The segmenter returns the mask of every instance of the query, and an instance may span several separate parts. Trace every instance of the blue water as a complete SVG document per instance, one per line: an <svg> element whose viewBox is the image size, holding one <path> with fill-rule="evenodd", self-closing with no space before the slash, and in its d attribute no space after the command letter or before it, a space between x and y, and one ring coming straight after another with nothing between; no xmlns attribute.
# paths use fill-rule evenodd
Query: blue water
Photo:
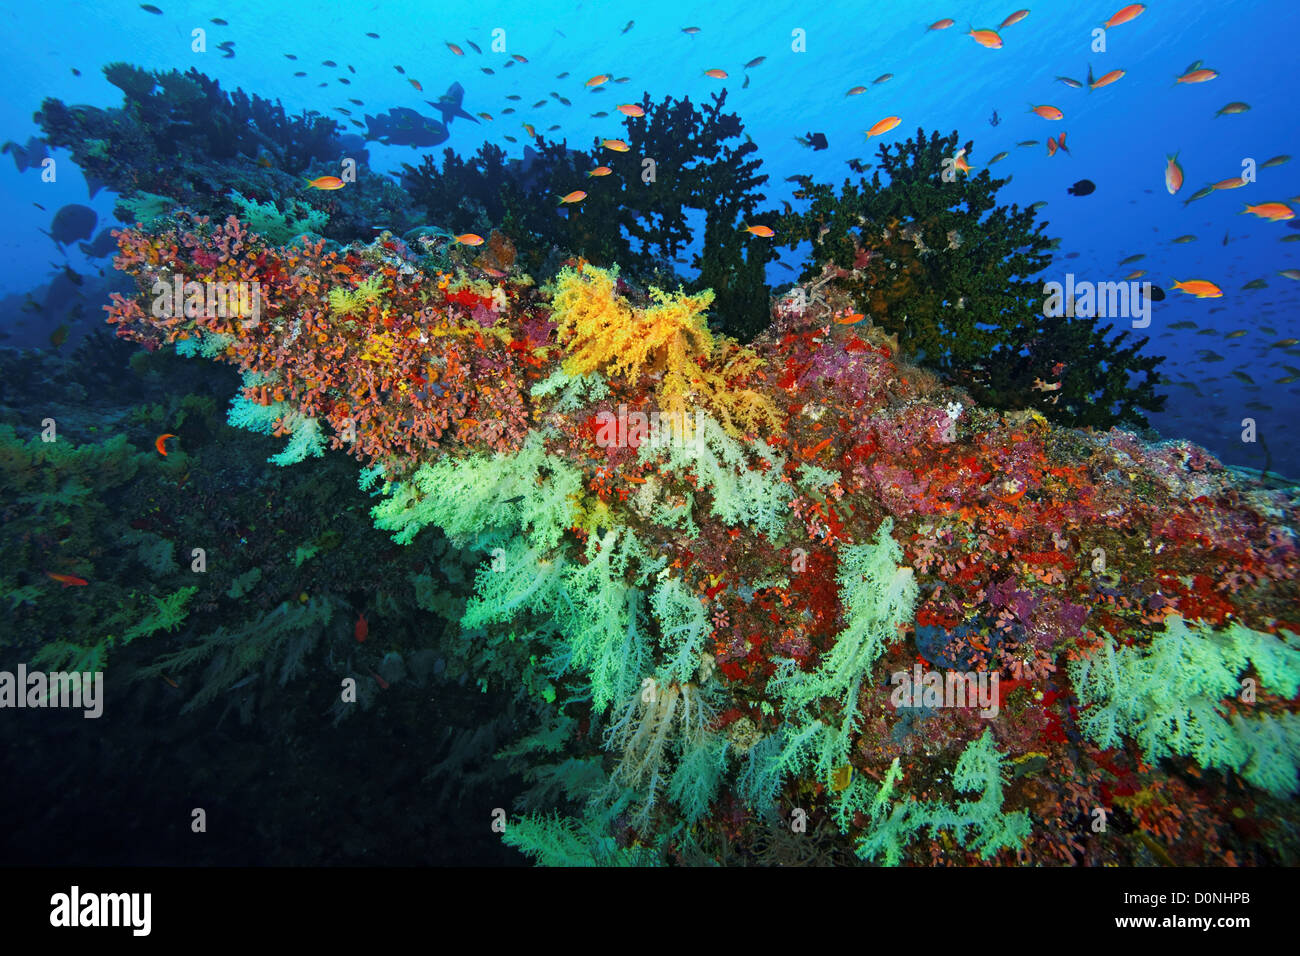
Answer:
<svg viewBox="0 0 1300 956"><path fill-rule="evenodd" d="M591 3L188 3L160 0L161 16L132 3L84 4L55 0L2 11L0 138L22 142L39 132L30 118L44 96L105 107L119 105L122 93L103 79L102 65L120 59L151 69L196 68L236 87L331 116L353 96L366 102L356 115L405 105L429 113L424 103L458 80L465 88L465 109L497 117L480 125L456 121L448 145L468 155L486 138L522 153L524 120L578 148L620 132L619 116L595 120L590 113L669 94L699 102L724 86L764 159L769 205L790 197L786 176L803 173L838 184L848 175L848 158L875 163L875 142L865 144L863 130L890 114L903 120L883 141L901 141L921 126L975 140L975 169L1005 149L1011 155L992 170L1013 177L1001 201L1049 202L1042 212L1062 247L1042 280L1116 281L1138 268L1169 294L1153 311L1151 348L1170 357L1164 368L1172 384L1166 411L1151 420L1164 436L1197 440L1228 462L1263 466L1263 445L1241 442L1242 418L1255 418L1273 469L1300 477L1300 441L1290 419L1300 383L1276 384L1300 358L1270 344L1300 334L1300 284L1277 273L1300 266L1300 246L1279 241L1297 230L1240 213L1244 202L1287 201L1300 193L1297 161L1258 171L1256 183L1183 205L1200 186L1242 174L1242 164L1296 151L1300 115L1291 49L1300 30L1300 8L1294 2L1153 2L1138 19L1105 31L1106 52L1093 52L1093 29L1123 5L1120 1L1036 3L1026 19L1003 30L1003 49L983 49L964 31L995 27L1018 7L1006 3ZM56 152L57 179L49 184L0 156L0 198L7 227L0 237L0 295L26 292L66 260L40 231L63 204L86 201L86 186L66 155ZM0 314L7 345L44 343L27 317L11 309ZM390 171L419 157L417 149L370 144L372 165ZM1096 91L1067 88L1056 75L1085 80L1090 63L1096 75L1123 68L1124 78ZM1223 289L1223 298L1196 300L1171 288L1174 280L1208 279ZM1208 83L1175 86L1174 79L1197 59L1221 75ZM1187 180L1177 197L1164 189L1165 158L1177 152ZM1066 131L1071 155L1014 145ZM593 93L582 84L598 72L631 79ZM824 132L830 148L812 153L793 139L808 132ZM1066 116L1052 123L1028 112L1030 104L1055 104ZM1085 177L1098 187L1089 197L1067 196L1066 187ZM90 203L108 223L114 198L104 190ZM1248 114L1215 117L1215 111L1233 100L1251 104ZM66 262L81 272L103 267L70 249ZM207 53L191 52L191 29L206 29ZM574 104L529 108L554 90ZM494 29L505 30L506 53L490 53ZM1216 335L1168 328L1187 319ZM216 45L234 39L237 56L224 59ZM1202 348L1226 357L1216 363L1196 358ZM931 32L926 26L948 16L956 25ZM1259 292L1240 289L1256 277L1269 283ZM794 51L793 31L802 31L807 49ZM1123 268L1118 260L1140 252L1146 258ZM729 72L726 81L702 75L715 67ZM760 55L767 60L747 72L741 66ZM844 96L856 84L869 87L862 96ZM1252 386L1231 376L1234 369L1255 379ZM1198 236L1192 243L1170 243L1183 233ZM511 53L528 59L505 68ZM774 284L790 275L773 267Z"/></svg>

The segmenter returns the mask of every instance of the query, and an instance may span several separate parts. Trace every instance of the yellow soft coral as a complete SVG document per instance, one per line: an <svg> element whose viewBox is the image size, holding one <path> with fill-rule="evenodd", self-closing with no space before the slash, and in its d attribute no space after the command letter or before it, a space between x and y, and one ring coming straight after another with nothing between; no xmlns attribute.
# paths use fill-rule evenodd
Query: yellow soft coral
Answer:
<svg viewBox="0 0 1300 956"><path fill-rule="evenodd" d="M727 380L750 376L761 363L753 351L723 337L716 337L708 330L704 313L715 297L710 289L695 295L650 288L651 307L638 310L615 292L616 273L588 266L581 271L565 268L557 278L552 310L568 355L563 371L574 376L600 371L608 376L619 375L634 383L644 374L658 380L659 412L684 417L692 400L705 404L718 414L725 428L734 436L763 424L779 429L780 417L769 400L750 389L732 391Z"/></svg>

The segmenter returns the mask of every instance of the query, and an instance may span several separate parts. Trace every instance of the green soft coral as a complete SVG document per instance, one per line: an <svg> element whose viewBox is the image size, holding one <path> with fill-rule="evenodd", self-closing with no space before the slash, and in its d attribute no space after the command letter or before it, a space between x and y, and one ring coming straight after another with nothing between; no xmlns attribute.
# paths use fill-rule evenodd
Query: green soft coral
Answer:
<svg viewBox="0 0 1300 956"><path fill-rule="evenodd" d="M248 226L251 231L260 234L271 245L280 247L304 232L321 233L328 221L328 214L296 199L286 199L284 212L269 202L261 202L244 196L237 191L232 191L229 198L240 211L240 217Z"/></svg>
<svg viewBox="0 0 1300 956"><path fill-rule="evenodd" d="M817 759L819 774L847 762L851 738L857 726L859 692L873 665L890 643L897 639L899 627L911 621L918 596L918 588L911 569L901 564L904 553L891 536L892 521L888 518L880 525L874 542L845 547L841 553L838 581L841 603L845 610L846 625L815 671L807 672L796 669L791 661L784 661L773 685L791 713L805 712L823 697L839 701L840 715L832 752Z"/></svg>
<svg viewBox="0 0 1300 956"><path fill-rule="evenodd" d="M431 524L440 527L457 546L462 548L486 531L510 531L521 526L529 545L544 554L556 548L565 530L574 524L583 485L582 475L574 466L546 452L540 433L533 432L519 452L513 454L473 455L459 459L444 458L434 464L423 464L410 478L383 486L385 500L371 509L377 527L393 532L393 541L408 545L419 531ZM374 483L374 472L362 474L363 489Z"/></svg>
<svg viewBox="0 0 1300 956"><path fill-rule="evenodd" d="M1220 702L1242 691L1242 675L1251 666L1259 676L1262 690L1289 700L1300 690L1300 642L1288 632L1277 636L1251 630L1236 622L1220 633L1208 625L1185 622L1179 615L1170 615L1147 647L1117 647L1111 638L1091 656L1071 663L1070 675L1084 710L1078 722L1083 733L1103 748L1119 746L1125 736L1133 738L1149 762L1176 755L1193 757L1201 766L1234 771L1254 785L1278 794L1295 793L1300 762L1300 722L1291 714L1280 718L1235 716L1230 720L1219 713Z"/></svg>
<svg viewBox="0 0 1300 956"><path fill-rule="evenodd" d="M691 434L686 438L664 434L659 441L642 442L637 452L642 462L654 462L666 457L666 463L661 469L681 474L692 470L701 485L712 493L712 513L728 525L746 525L774 537L784 529L791 493L780 479L786 458L762 441L746 445L732 438L714 418L701 412L689 418Z"/></svg>

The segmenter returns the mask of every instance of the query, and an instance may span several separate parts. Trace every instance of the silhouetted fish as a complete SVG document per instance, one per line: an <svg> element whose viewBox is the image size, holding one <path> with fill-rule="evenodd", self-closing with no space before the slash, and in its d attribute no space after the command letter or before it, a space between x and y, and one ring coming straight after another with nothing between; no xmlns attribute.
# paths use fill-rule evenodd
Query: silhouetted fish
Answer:
<svg viewBox="0 0 1300 956"><path fill-rule="evenodd" d="M52 239L61 246L66 245L74 241L89 239L94 231L98 217L94 210L87 206L76 204L68 204L57 211L52 221L49 233Z"/></svg>
<svg viewBox="0 0 1300 956"><path fill-rule="evenodd" d="M92 242L79 242L79 248L88 258L100 258L116 251L118 247L116 239L111 235L114 228L110 226L105 228L98 233Z"/></svg>
<svg viewBox="0 0 1300 956"><path fill-rule="evenodd" d="M366 115L365 120L367 131L365 139L378 141L390 145L401 145L417 147L426 147L439 145L448 139L448 133L444 124L410 109L399 107L377 117Z"/></svg>
<svg viewBox="0 0 1300 956"><path fill-rule="evenodd" d="M1067 189L1067 193L1077 196L1085 196L1095 192L1096 186L1092 181L1084 179L1079 181Z"/></svg>
<svg viewBox="0 0 1300 956"><path fill-rule="evenodd" d="M6 142L0 149L0 153L12 153L18 171L22 172L29 168L38 167L47 156L46 144L36 137L30 137L25 145L21 145L13 141Z"/></svg>

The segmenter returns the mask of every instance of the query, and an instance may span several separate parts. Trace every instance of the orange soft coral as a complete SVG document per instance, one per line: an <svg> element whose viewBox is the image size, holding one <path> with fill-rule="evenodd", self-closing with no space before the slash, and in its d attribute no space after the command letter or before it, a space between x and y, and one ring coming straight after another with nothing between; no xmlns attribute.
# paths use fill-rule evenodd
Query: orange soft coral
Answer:
<svg viewBox="0 0 1300 956"><path fill-rule="evenodd" d="M762 362L752 350L709 332L704 315L714 296L710 289L696 295L650 288L651 307L639 310L615 292L616 273L587 266L581 272L565 268L557 278L552 310L568 354L564 371L575 376L598 371L636 383L644 374L660 381L657 392L661 412L683 417L691 404L702 403L716 413L723 425L733 436L763 426L780 429L780 417L770 400L750 388L734 390L728 386L733 379L749 379Z"/></svg>

